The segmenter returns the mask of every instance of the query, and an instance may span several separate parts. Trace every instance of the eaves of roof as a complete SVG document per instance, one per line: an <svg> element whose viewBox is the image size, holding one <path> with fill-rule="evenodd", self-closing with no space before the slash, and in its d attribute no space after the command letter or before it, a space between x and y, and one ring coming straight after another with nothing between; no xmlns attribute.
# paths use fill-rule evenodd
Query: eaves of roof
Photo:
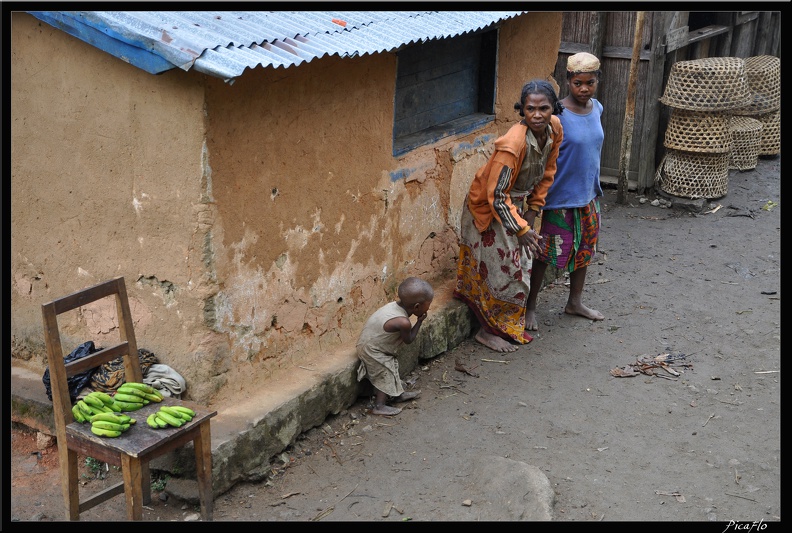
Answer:
<svg viewBox="0 0 792 533"><path fill-rule="evenodd" d="M287 68L325 56L351 57L393 51L407 45L451 37L484 29L525 12L521 11L257 11L127 11L123 12L29 11L31 15L145 71L156 74L175 68L190 69L231 82L246 70L260 67Z"/></svg>

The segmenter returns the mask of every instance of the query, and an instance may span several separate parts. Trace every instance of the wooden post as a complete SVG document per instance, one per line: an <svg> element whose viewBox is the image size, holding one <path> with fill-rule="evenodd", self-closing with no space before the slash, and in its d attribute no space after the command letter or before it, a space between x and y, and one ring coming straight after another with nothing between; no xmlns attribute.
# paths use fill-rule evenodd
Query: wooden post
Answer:
<svg viewBox="0 0 792 533"><path fill-rule="evenodd" d="M603 56L602 55L606 22L606 14L602 12L591 12L591 34L590 53L598 57L602 63Z"/></svg>
<svg viewBox="0 0 792 533"><path fill-rule="evenodd" d="M617 197L617 204L626 204L626 195L628 188L628 175L634 124L636 81L636 72L639 61L642 42L645 12L639 10L636 15L636 22L628 85L626 108L623 125L619 169Z"/></svg>

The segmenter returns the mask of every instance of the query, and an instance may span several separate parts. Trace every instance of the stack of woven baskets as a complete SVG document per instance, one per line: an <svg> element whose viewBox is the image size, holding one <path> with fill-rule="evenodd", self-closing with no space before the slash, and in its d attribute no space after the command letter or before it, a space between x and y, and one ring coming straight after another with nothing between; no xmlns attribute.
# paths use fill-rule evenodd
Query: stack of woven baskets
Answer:
<svg viewBox="0 0 792 533"><path fill-rule="evenodd" d="M760 132L760 140L756 155L776 155L780 153L780 109L781 101L780 58L774 56L764 55L746 58L744 62L747 82L752 95L752 101L747 107L733 111L735 122L738 117L743 117L758 121L761 125ZM742 120L739 124L745 124L746 120ZM738 166L732 168L745 169ZM755 162L750 168L755 168ZM737 143L736 136L733 142ZM753 124L753 129L758 126Z"/></svg>
<svg viewBox="0 0 792 533"><path fill-rule="evenodd" d="M727 194L729 169L745 170L755 167L757 155L778 153L780 140L780 60L772 56L759 56L755 58L718 57L678 62L673 65L664 94L660 101L672 108L664 143L668 150L660 164L655 177L662 191L673 195L691 198L718 198ZM776 120L773 111L778 113L778 135L770 134L764 145L762 133L766 124ZM773 60L777 60L777 76L773 74Z"/></svg>

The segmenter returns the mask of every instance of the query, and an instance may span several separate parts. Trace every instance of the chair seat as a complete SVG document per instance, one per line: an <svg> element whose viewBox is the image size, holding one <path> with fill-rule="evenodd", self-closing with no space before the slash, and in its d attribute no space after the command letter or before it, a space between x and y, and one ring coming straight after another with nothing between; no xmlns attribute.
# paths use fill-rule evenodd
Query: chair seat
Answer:
<svg viewBox="0 0 792 533"><path fill-rule="evenodd" d="M144 459L154 452L158 455L179 447L195 439L202 423L206 422L218 413L192 402L165 397L160 403L152 402L137 410L124 413L136 420L120 437L103 437L91 433L91 423L72 422L65 427L69 446L82 454L120 467L122 454ZM173 427L154 429L147 425L146 419L149 415L158 411L161 406L172 406L182 405L191 409L196 413L192 420L178 428Z"/></svg>

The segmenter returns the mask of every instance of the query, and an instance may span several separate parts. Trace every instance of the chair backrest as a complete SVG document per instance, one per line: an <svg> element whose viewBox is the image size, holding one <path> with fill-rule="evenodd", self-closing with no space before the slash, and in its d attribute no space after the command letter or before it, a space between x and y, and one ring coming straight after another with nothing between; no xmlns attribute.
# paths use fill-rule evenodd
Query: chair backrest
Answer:
<svg viewBox="0 0 792 533"><path fill-rule="evenodd" d="M118 277L75 292L42 305L42 310L53 400L55 422L58 438L65 437L65 426L73 421L67 379L72 376L100 366L119 357L123 357L126 381L142 382L143 378L124 278ZM59 330L57 316L107 297L115 297L119 336L119 343L104 348L89 355L66 363Z"/></svg>

